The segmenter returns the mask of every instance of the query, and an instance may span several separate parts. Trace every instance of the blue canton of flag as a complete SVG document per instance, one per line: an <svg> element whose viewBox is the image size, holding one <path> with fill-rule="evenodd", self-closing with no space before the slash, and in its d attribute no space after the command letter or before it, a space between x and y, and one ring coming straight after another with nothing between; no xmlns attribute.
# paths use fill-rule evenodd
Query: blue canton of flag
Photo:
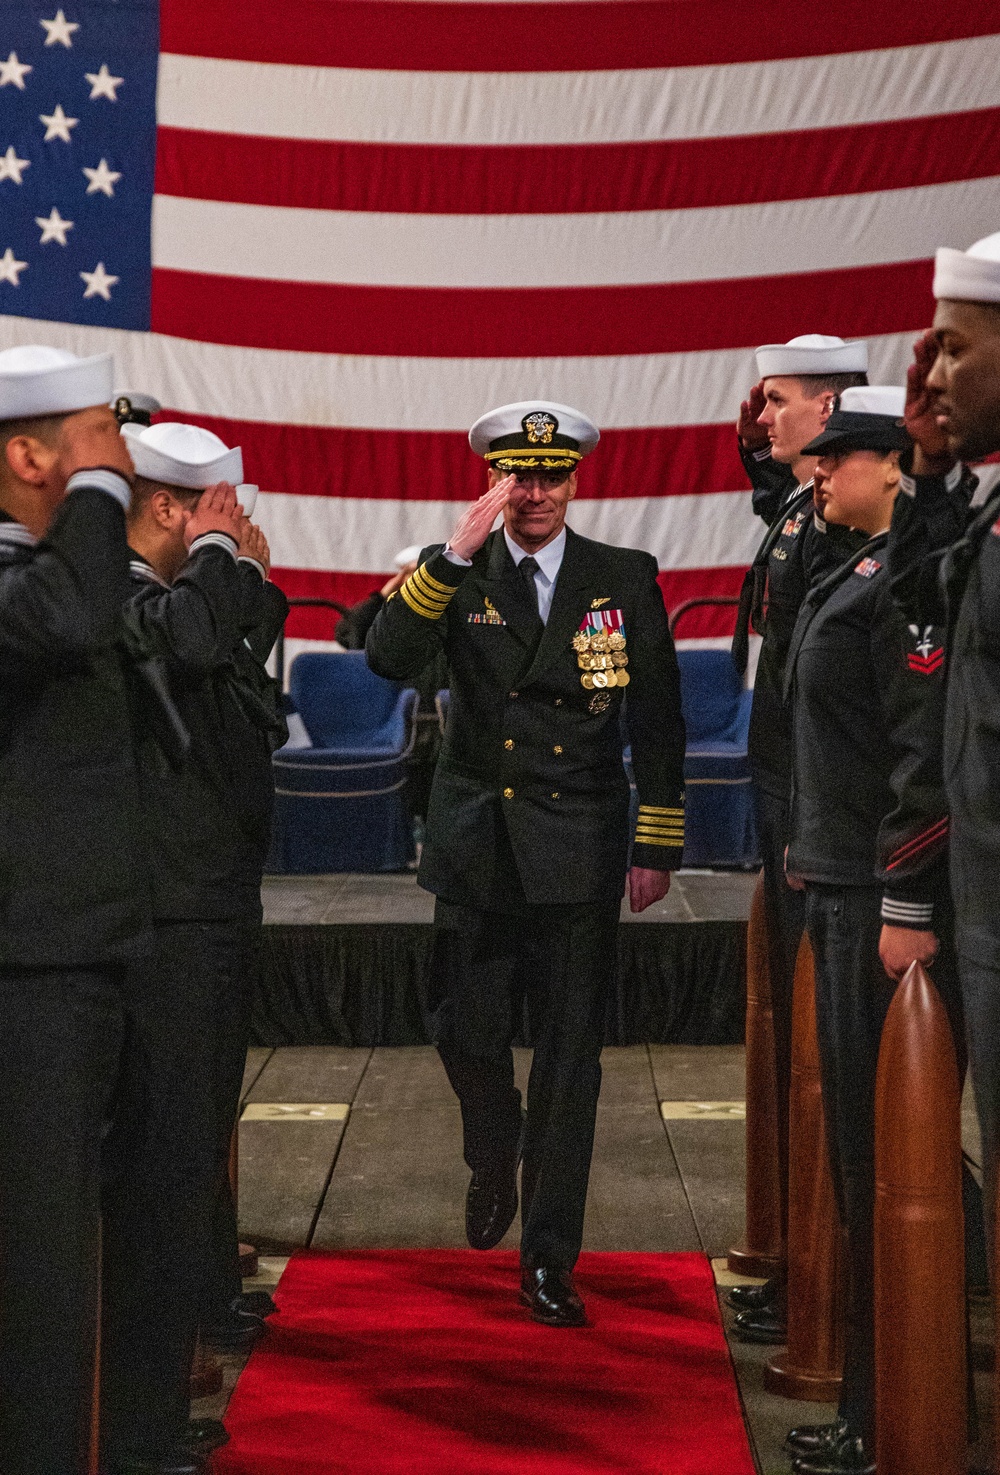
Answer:
<svg viewBox="0 0 1000 1475"><path fill-rule="evenodd" d="M156 92L159 32L158 0L96 0L58 5L0 0L0 313L88 325L149 329L151 282L151 219L156 147Z"/></svg>

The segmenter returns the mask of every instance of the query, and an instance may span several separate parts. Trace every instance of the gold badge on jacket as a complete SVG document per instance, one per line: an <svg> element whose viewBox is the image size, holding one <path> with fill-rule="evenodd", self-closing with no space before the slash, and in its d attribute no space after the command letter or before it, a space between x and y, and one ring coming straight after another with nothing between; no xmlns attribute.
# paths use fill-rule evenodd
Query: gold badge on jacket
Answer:
<svg viewBox="0 0 1000 1475"><path fill-rule="evenodd" d="M621 609L601 609L592 607L582 622L572 642L582 674L580 680L585 689L601 691L629 685L627 642ZM594 600L594 606L607 602Z"/></svg>

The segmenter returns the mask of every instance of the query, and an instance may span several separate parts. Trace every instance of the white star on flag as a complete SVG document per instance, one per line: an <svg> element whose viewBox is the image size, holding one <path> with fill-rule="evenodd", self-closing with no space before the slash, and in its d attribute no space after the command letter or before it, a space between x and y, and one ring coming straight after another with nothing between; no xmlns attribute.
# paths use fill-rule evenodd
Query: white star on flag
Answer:
<svg viewBox="0 0 1000 1475"><path fill-rule="evenodd" d="M31 166L30 161L17 157L13 145L7 148L6 154L0 157L0 181L10 178L19 186L22 182L21 175L23 170Z"/></svg>
<svg viewBox="0 0 1000 1475"><path fill-rule="evenodd" d="M81 27L79 23L67 21L64 12L60 7L54 19L49 20L41 19L39 23L47 30L46 47L59 43L69 49L72 45L72 33Z"/></svg>
<svg viewBox="0 0 1000 1475"><path fill-rule="evenodd" d="M119 282L120 278L106 272L103 262L99 262L93 272L80 271L79 275L87 284L83 295L85 299L98 296L107 301L111 300L111 287Z"/></svg>
<svg viewBox="0 0 1000 1475"><path fill-rule="evenodd" d="M106 161L103 157L96 169L84 167L83 171L90 181L85 192L89 195L98 192L105 193L107 197L114 198L114 184L122 177L120 172L111 171Z"/></svg>
<svg viewBox="0 0 1000 1475"><path fill-rule="evenodd" d="M39 115L40 119L46 126L44 141L50 141L57 138L69 143L71 142L70 129L78 125L79 119L69 117L65 114L61 104L57 105L52 115Z"/></svg>
<svg viewBox="0 0 1000 1475"><path fill-rule="evenodd" d="M116 88L123 84L124 79L111 74L106 64L102 64L98 72L85 74L86 80L92 84L90 95L90 100L95 100L104 96L113 102L117 102Z"/></svg>
<svg viewBox="0 0 1000 1475"><path fill-rule="evenodd" d="M20 90L25 90L24 76L34 69L29 65L20 63L16 53L12 51L6 61L0 61L0 87L12 84Z"/></svg>
<svg viewBox="0 0 1000 1475"><path fill-rule="evenodd" d="M61 246L67 246L67 232L74 228L74 222L62 219L56 207L53 207L49 217L36 217L35 222L41 229L40 245L56 239Z"/></svg>
<svg viewBox="0 0 1000 1475"><path fill-rule="evenodd" d="M19 273L28 267L26 262L16 260L9 246L0 260L0 282L8 282L15 286L19 286Z"/></svg>

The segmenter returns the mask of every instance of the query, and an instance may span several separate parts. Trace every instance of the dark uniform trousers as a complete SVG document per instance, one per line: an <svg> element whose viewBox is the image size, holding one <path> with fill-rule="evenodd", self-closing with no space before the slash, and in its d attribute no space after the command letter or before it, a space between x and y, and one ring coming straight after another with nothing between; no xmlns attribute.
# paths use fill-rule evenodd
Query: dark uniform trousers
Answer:
<svg viewBox="0 0 1000 1475"><path fill-rule="evenodd" d="M874 1440L874 1269L875 1131L874 1108L877 1065L883 1027L895 986L886 976L879 958L882 893L880 886L806 884L806 921L815 956L817 1024L824 1106L832 1174L839 1217L846 1232L848 1259L847 1333L840 1413L854 1431ZM953 927L944 902L936 904L934 928L941 947L932 975L948 1012L961 1054L962 1020ZM964 1070L964 1054L958 1064Z"/></svg>
<svg viewBox="0 0 1000 1475"><path fill-rule="evenodd" d="M135 969L128 982L131 1041L105 1154L104 1309L102 1328L102 1450L110 1461L134 1454L167 1453L183 1435L188 1416L188 1378L207 1276L214 1281L212 1222L219 1200L242 1078L259 933L257 923L185 921L155 925L156 957L148 969Z"/></svg>
<svg viewBox="0 0 1000 1475"><path fill-rule="evenodd" d="M573 1269L580 1250L601 1072L600 1060L606 1007L612 985L620 904L617 898L596 904L531 905L496 913L437 900L434 985L437 990L439 1051L462 1111L465 1160L473 1173L515 1160L522 1129L521 1095L515 1087L511 1043L526 1004L535 1048L528 1087L523 1147L521 1256L524 1264Z"/></svg>
<svg viewBox="0 0 1000 1475"><path fill-rule="evenodd" d="M0 973L0 1220L2 1227L0 1298L5 1364L0 1371L0 1448L3 1452L3 1475L75 1475L86 1468L93 1386L100 1214L101 1129L117 1082L124 1030L122 975L114 968ZM70 1450L77 1451L72 1469L66 1462Z"/></svg>

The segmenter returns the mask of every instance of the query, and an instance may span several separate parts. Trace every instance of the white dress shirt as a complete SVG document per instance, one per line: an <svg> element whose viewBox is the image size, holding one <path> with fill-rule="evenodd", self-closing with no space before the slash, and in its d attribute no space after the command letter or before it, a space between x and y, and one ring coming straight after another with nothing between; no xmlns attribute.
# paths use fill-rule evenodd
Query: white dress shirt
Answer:
<svg viewBox="0 0 1000 1475"><path fill-rule="evenodd" d="M557 537L533 555L538 565L534 578L538 601L539 613L543 623L547 623L551 607L555 584L563 559L566 542L566 530L564 526ZM516 566L529 554L513 540L505 527L504 535L510 554Z"/></svg>

